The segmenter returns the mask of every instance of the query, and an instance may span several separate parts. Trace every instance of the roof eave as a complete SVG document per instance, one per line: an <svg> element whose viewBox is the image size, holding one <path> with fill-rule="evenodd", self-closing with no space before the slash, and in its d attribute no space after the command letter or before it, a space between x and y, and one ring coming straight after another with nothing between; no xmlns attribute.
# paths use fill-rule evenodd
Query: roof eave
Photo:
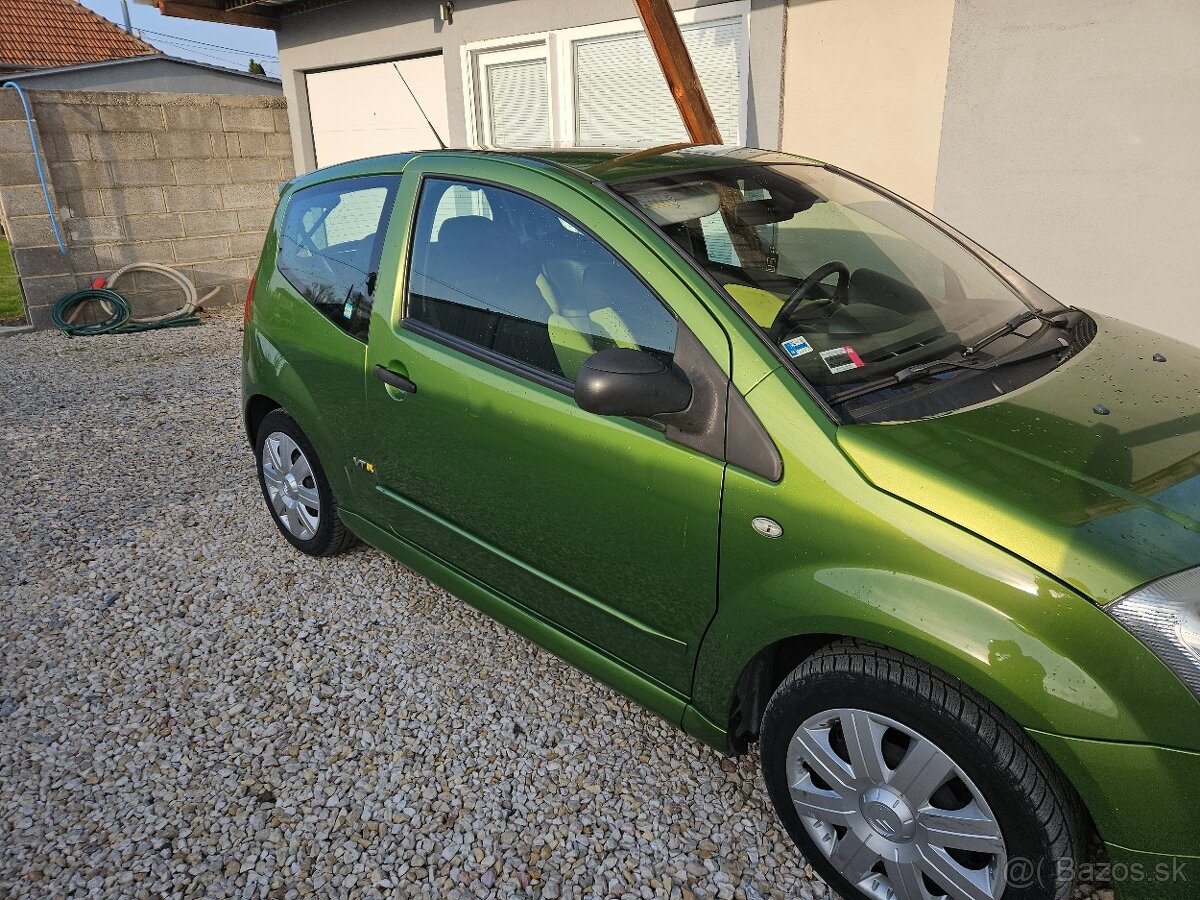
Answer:
<svg viewBox="0 0 1200 900"><path fill-rule="evenodd" d="M163 15L212 22L270 29L277 29L285 15L299 13L347 2L349 0L153 0Z"/></svg>
<svg viewBox="0 0 1200 900"><path fill-rule="evenodd" d="M214 0L157 0L156 4L160 12L167 16L274 30L279 28L280 13L254 12L246 7L252 8L258 4L237 3L232 9L226 9L227 4Z"/></svg>

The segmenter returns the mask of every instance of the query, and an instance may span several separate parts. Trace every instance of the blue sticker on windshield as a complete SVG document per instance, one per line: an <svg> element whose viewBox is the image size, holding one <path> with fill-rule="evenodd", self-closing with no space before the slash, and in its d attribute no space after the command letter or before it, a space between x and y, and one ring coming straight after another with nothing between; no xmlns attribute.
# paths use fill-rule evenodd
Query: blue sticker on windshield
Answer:
<svg viewBox="0 0 1200 900"><path fill-rule="evenodd" d="M796 358L808 353L812 352L813 348L804 337L797 337L784 341L781 346L791 358Z"/></svg>

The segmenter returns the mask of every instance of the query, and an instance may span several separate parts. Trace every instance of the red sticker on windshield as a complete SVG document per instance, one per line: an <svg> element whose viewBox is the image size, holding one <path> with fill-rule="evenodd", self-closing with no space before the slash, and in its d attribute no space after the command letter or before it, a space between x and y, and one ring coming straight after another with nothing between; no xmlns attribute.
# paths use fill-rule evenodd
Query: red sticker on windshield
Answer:
<svg viewBox="0 0 1200 900"><path fill-rule="evenodd" d="M821 352L820 355L831 374L835 374L863 367L865 364L852 346L847 345Z"/></svg>

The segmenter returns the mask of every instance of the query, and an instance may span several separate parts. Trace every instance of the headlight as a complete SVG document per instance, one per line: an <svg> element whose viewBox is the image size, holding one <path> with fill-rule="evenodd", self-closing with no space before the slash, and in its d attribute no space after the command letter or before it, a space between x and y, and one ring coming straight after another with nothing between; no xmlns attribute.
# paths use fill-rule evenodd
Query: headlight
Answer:
<svg viewBox="0 0 1200 900"><path fill-rule="evenodd" d="M1106 611L1155 654L1200 698L1200 568L1192 568L1149 583L1117 599L1105 607Z"/></svg>

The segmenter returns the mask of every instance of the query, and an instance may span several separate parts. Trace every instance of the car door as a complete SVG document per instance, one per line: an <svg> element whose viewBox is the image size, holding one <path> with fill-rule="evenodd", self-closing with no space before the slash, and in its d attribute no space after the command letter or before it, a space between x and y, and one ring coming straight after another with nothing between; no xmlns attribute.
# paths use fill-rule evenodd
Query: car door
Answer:
<svg viewBox="0 0 1200 900"><path fill-rule="evenodd" d="M398 228L408 261L389 313L377 308L371 327L366 390L376 501L370 513L382 526L563 630L684 695L688 690L699 640L715 612L719 514L724 466L720 459L686 446L660 425L586 413L573 402L572 381L583 359L605 346L637 347L668 361L683 351L720 371L728 366L728 340L694 295L623 223L565 177L502 161L446 157L417 160L406 171L397 208L415 203L415 213Z"/></svg>

